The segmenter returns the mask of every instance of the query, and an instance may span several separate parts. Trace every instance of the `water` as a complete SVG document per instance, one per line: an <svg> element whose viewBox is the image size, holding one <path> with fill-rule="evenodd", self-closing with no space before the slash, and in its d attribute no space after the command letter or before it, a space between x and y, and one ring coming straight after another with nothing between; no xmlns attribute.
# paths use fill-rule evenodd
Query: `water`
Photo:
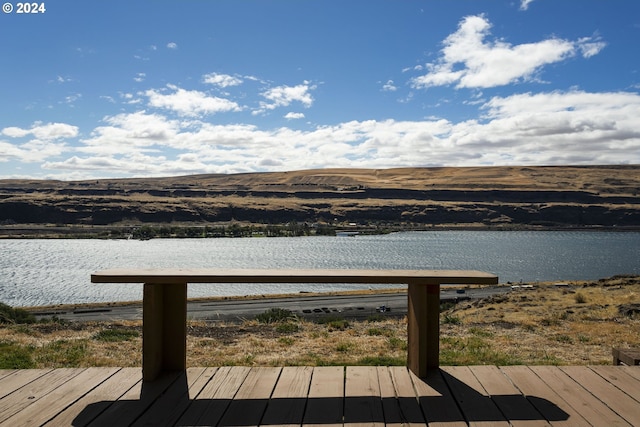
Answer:
<svg viewBox="0 0 640 427"><path fill-rule="evenodd" d="M142 298L141 284L90 284L90 275L93 271L109 268L136 267L141 268L182 267L261 268L359 268L384 269L475 269L497 274L502 282L584 280L593 280L618 274L640 274L640 233L634 232L447 231L397 233L377 236L219 239L155 239L146 241L128 240L0 240L0 301L15 306L138 300ZM307 291L323 291L361 288L363 285L286 285L257 285L253 284L217 285L195 284L189 286L189 296L242 295Z"/></svg>

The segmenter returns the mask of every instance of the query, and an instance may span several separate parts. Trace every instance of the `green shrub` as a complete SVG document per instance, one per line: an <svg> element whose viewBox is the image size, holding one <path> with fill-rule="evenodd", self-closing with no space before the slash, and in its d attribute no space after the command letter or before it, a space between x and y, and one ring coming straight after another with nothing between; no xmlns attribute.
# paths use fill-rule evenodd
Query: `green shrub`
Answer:
<svg viewBox="0 0 640 427"><path fill-rule="evenodd" d="M481 365L490 364L506 366L507 365L522 364L523 362L516 356L493 348L490 340L486 340L476 336L468 337L441 337L440 358L440 365Z"/></svg>
<svg viewBox="0 0 640 427"><path fill-rule="evenodd" d="M394 335L394 331L389 329L383 328L369 328L366 333L370 336L382 336L391 337Z"/></svg>
<svg viewBox="0 0 640 427"><path fill-rule="evenodd" d="M35 329L30 326L29 326L22 324L23 325L19 325L11 326L9 327L12 332L18 334L23 334L29 336L36 336L38 333Z"/></svg>
<svg viewBox="0 0 640 427"><path fill-rule="evenodd" d="M354 348L355 346L355 344L350 342L341 342L337 344L336 349L339 352L347 352Z"/></svg>
<svg viewBox="0 0 640 427"><path fill-rule="evenodd" d="M33 323L36 321L35 317L30 313L23 309L17 308L13 308L6 304L0 302L0 324L12 324Z"/></svg>
<svg viewBox="0 0 640 427"><path fill-rule="evenodd" d="M476 327L471 327L468 332L478 337L490 337L494 335L492 332Z"/></svg>
<svg viewBox="0 0 640 427"><path fill-rule="evenodd" d="M95 340L109 342L129 341L130 340L138 337L139 333L134 330L117 328L115 329L108 329L102 330L94 334L92 337Z"/></svg>
<svg viewBox="0 0 640 427"><path fill-rule="evenodd" d="M300 329L299 325L295 323L289 322L283 322L285 323L281 323L276 326L276 331L280 333L294 333L299 331Z"/></svg>
<svg viewBox="0 0 640 427"><path fill-rule="evenodd" d="M587 299L585 295L581 293L576 293L574 296L575 302L579 304L583 304L587 302Z"/></svg>
<svg viewBox="0 0 640 427"><path fill-rule="evenodd" d="M559 342L564 343L570 344L573 343L573 339L569 336L565 334L559 334L554 337L555 340Z"/></svg>
<svg viewBox="0 0 640 427"><path fill-rule="evenodd" d="M61 318L56 315L54 315L50 317L42 317L39 322L39 323L44 324L50 324L67 325L71 324L71 321Z"/></svg>
<svg viewBox="0 0 640 427"><path fill-rule="evenodd" d="M80 367L82 360L87 356L87 340L61 340L49 343L35 350L35 356L38 361L46 366L55 368Z"/></svg>
<svg viewBox="0 0 640 427"><path fill-rule="evenodd" d="M329 316L325 318L316 319L316 323L321 324L327 324L329 331L336 330L345 330L350 326L349 322L345 319L340 317L333 316Z"/></svg>
<svg viewBox="0 0 640 427"><path fill-rule="evenodd" d="M543 326L557 326L561 324L561 316L557 315L552 315L549 317L547 317L540 320L540 324Z"/></svg>
<svg viewBox="0 0 640 427"><path fill-rule="evenodd" d="M361 366L401 366L406 365L406 357L377 356L367 356L361 359L355 364Z"/></svg>
<svg viewBox="0 0 640 427"><path fill-rule="evenodd" d="M295 342L294 338L288 337L280 337L278 340L279 343L285 346L290 346L294 344Z"/></svg>
<svg viewBox="0 0 640 427"><path fill-rule="evenodd" d="M461 319L458 317L454 315L450 314L444 314L442 321L443 324L456 324L456 325L461 323Z"/></svg>
<svg viewBox="0 0 640 427"><path fill-rule="evenodd" d="M408 345L406 341L402 339L395 337L389 337L388 340L389 346L391 349L398 350L407 350Z"/></svg>
<svg viewBox="0 0 640 427"><path fill-rule="evenodd" d="M256 320L261 323L270 323L287 321L296 317L291 311L287 309L277 308L272 308L256 316Z"/></svg>
<svg viewBox="0 0 640 427"><path fill-rule="evenodd" d="M329 330L346 330L350 325L348 321L344 319L334 319L336 320L332 320L327 323Z"/></svg>
<svg viewBox="0 0 640 427"><path fill-rule="evenodd" d="M12 342L4 341L0 341L0 369L27 369L36 367L32 358L33 348L21 346Z"/></svg>
<svg viewBox="0 0 640 427"><path fill-rule="evenodd" d="M441 313L450 309L456 306L456 303L451 301L442 301L440 304L440 311Z"/></svg>

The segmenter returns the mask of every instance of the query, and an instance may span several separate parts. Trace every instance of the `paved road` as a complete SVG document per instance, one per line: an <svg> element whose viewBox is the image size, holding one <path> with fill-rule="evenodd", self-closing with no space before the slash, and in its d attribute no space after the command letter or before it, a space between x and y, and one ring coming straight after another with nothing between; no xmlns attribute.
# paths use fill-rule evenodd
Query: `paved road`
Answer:
<svg viewBox="0 0 640 427"><path fill-rule="evenodd" d="M212 321L222 320L229 321L254 318L258 314L263 313L272 308L283 308L288 309L300 316L309 317L333 316L364 318L376 313L378 307L384 306L390 309L386 314L393 315L404 315L407 311L407 297L405 292L396 294L382 294L347 296L306 296L302 294L294 298L269 298L238 301L234 300L204 301L188 302L188 318ZM86 307L73 310L56 310L35 312L37 317L50 316L54 315L62 319L77 321L104 321L142 319L142 304L135 304L125 306ZM477 299L507 292L511 289L505 286L468 289L463 293L459 293L454 289L441 288L441 300L466 299Z"/></svg>

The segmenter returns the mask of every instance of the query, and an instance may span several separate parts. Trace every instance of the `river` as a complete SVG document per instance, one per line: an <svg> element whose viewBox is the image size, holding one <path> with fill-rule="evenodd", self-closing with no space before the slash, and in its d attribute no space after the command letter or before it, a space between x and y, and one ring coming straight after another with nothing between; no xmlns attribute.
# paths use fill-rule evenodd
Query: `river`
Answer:
<svg viewBox="0 0 640 427"><path fill-rule="evenodd" d="M449 269L475 269L498 274L501 283L514 282L593 280L618 274L640 274L640 232L543 231L428 231L349 237L240 238L123 240L41 239L0 240L0 301L13 306L30 306L140 300L142 286L138 284L90 284L90 274L99 269L128 267L148 268L161 267L282 268ZM189 286L189 297L287 293L356 289L363 285L266 285L240 284L219 286L200 284Z"/></svg>

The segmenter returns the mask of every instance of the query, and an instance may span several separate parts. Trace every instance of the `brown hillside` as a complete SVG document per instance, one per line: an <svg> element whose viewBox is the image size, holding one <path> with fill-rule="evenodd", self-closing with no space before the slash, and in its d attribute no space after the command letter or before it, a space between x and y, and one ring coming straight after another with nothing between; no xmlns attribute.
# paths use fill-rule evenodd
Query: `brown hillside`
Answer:
<svg viewBox="0 0 640 427"><path fill-rule="evenodd" d="M44 224L102 226L141 224L222 224L231 222L260 224L319 223L337 226L351 222L363 226L427 227L456 226L491 227L640 227L640 165L625 166L411 168L381 169L332 169L263 173L197 175L165 178L119 179L81 181L40 181L0 180L0 222L5 230Z"/></svg>

